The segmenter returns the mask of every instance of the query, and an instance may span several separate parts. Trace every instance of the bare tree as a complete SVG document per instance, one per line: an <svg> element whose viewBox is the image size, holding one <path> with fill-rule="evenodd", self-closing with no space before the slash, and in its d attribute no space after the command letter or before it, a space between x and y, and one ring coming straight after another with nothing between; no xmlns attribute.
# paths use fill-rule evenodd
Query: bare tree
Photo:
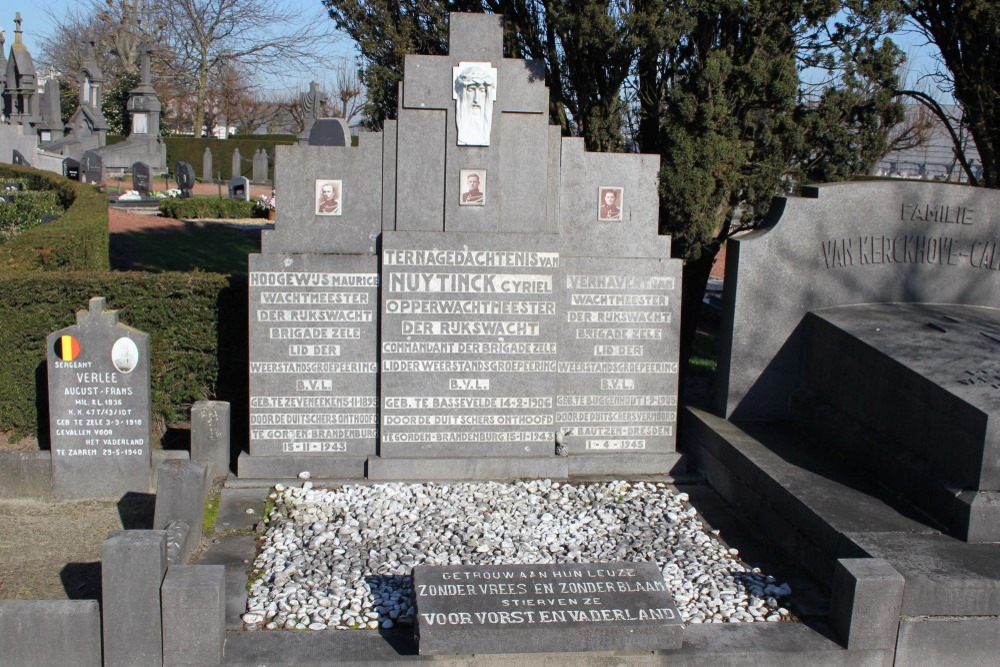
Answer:
<svg viewBox="0 0 1000 667"><path fill-rule="evenodd" d="M325 41L333 40L330 23L326 21L310 21L280 1L268 0L170 0L160 9L165 20L165 37L176 55L178 67L195 96L194 128L197 135L204 122L213 72L227 65L246 79L260 73L282 74L292 67L302 67L316 60L316 54L326 46Z"/></svg>
<svg viewBox="0 0 1000 667"><path fill-rule="evenodd" d="M335 113L349 124L364 108L365 100L362 95L363 89L355 72L348 67L344 62L337 71L333 96L339 103L339 107Z"/></svg>
<svg viewBox="0 0 1000 667"><path fill-rule="evenodd" d="M50 13L54 28L42 40L39 62L46 67L71 75L79 70L85 56L85 50L80 48L88 37L96 42L96 59L106 76L113 78L124 72L138 72L141 42L145 38L156 44L156 35L163 29L163 19L154 3L149 0L81 0L65 13Z"/></svg>

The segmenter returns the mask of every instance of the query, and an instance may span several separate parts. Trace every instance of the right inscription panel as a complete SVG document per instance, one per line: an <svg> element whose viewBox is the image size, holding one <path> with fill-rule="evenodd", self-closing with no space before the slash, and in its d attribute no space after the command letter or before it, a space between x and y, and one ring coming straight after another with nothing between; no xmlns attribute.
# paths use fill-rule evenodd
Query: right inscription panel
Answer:
<svg viewBox="0 0 1000 667"><path fill-rule="evenodd" d="M675 260L642 259L562 258L561 285L558 394L556 398L555 421L571 454L658 453L674 452L677 403L680 302L680 262Z"/></svg>

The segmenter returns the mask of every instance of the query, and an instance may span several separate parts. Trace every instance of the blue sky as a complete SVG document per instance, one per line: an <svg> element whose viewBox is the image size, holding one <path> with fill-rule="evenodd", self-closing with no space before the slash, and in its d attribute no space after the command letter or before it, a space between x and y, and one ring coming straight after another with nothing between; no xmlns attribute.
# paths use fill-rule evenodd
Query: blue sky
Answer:
<svg viewBox="0 0 1000 667"><path fill-rule="evenodd" d="M4 28L6 41L4 57L9 55L10 46L14 40L14 14L19 11L22 18L23 39L30 53L36 57L41 51L42 38L53 28L53 16L59 17L67 13L78 4L78 0L16 0L12 3L6 3L0 15L0 27ZM258 81L264 95L308 91L310 81L316 80L323 84L326 90L332 90L333 74L328 71L303 71L300 76L271 77ZM284 4L305 19L329 21L319 0L284 0ZM347 57L349 66L354 67L353 59L354 55L353 44L344 36L338 43L331 43L325 62L337 62Z"/></svg>
<svg viewBox="0 0 1000 667"><path fill-rule="evenodd" d="M0 16L0 25L6 32L6 53L14 39L14 11L20 11L22 18L23 38L32 55L39 54L42 37L51 30L53 21L51 17L65 14L78 0L15 0L17 4ZM932 58L937 49L922 44L920 37L911 33L900 33L892 37L912 61L910 78L907 84L913 87L918 85L918 78L935 67ZM319 80L327 91L333 88L332 72L328 71L303 71L300 76L287 76L280 79L264 79L259 82L264 95L278 94L308 90L310 80ZM326 21L320 0L286 0L287 4L300 15ZM354 55L353 44L345 36L336 44L331 44L327 62L333 62L347 58L350 67L354 68L353 59ZM940 102L951 103L951 97L941 97Z"/></svg>

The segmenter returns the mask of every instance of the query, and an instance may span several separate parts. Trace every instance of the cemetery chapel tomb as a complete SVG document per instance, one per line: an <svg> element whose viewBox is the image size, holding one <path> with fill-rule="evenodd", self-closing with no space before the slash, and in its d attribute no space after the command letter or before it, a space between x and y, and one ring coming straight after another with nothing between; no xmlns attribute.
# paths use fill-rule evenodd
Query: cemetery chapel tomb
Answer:
<svg viewBox="0 0 1000 667"><path fill-rule="evenodd" d="M501 17L452 13L448 56L406 56L397 120L386 121L383 133L360 135L358 147L299 145L277 147L275 189L280 206L275 230L263 232L262 253L250 256L250 448L240 459L240 477L293 476L304 469L321 477L391 479L558 477L610 474L668 474L680 464L675 447L681 262L670 257L670 238L658 235L657 155L588 153L581 138L564 138L548 121L548 93L541 70L528 62L503 57Z"/></svg>

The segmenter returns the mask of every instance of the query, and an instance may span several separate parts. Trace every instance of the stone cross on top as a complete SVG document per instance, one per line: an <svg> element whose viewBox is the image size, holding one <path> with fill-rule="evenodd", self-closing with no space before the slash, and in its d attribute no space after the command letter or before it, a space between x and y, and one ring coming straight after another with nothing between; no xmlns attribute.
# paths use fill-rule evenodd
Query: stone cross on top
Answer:
<svg viewBox="0 0 1000 667"><path fill-rule="evenodd" d="M88 310L81 310L76 312L76 319L77 325L92 325L96 324L106 326L117 326L119 317L117 310L106 310L106 297L92 297L88 303Z"/></svg>
<svg viewBox="0 0 1000 667"><path fill-rule="evenodd" d="M548 91L544 82L544 70L539 63L503 57L502 17L497 15L467 14L454 13L450 15L449 55L443 56L406 55L403 108L452 109L456 106L452 83L458 74L470 67L461 67L459 63L491 64L496 72L494 96L499 112L547 114L548 110Z"/></svg>

